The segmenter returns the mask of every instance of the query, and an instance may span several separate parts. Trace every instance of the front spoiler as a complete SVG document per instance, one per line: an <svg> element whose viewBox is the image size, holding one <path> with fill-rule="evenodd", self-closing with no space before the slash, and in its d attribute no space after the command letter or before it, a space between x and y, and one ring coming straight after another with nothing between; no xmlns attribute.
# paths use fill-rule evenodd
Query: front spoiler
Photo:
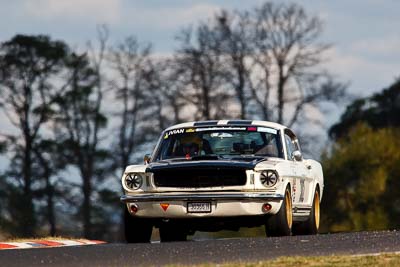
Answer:
<svg viewBox="0 0 400 267"><path fill-rule="evenodd" d="M142 202L169 201L196 201L200 200L204 201L209 200L239 201L278 201L283 200L284 196L280 194L256 193L243 193L229 194L217 193L209 194L211 193L203 194L166 194L151 194L145 193L147 194L125 195L121 196L120 201L124 203Z"/></svg>

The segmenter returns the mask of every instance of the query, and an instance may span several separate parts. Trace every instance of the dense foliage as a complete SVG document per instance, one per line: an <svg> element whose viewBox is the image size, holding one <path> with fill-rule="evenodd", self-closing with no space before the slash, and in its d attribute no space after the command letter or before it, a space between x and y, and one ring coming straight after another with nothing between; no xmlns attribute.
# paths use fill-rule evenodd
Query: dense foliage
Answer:
<svg viewBox="0 0 400 267"><path fill-rule="evenodd" d="M323 204L325 208L326 230L333 231L365 230L398 228L400 224L400 197L397 190L400 184L400 132L400 80L396 80L392 85L382 91L369 97L358 99L349 105L338 123L332 126L329 132L334 141L331 151L327 152L323 157L324 172L326 180L326 192Z"/></svg>
<svg viewBox="0 0 400 267"><path fill-rule="evenodd" d="M392 229L400 227L400 197L398 190L400 182L400 130L391 128L385 128L374 130L365 124L359 124L349 132L347 136L338 140L333 146L331 151L323 156L323 161L326 190L323 201L323 207L326 231L353 231L383 229Z"/></svg>

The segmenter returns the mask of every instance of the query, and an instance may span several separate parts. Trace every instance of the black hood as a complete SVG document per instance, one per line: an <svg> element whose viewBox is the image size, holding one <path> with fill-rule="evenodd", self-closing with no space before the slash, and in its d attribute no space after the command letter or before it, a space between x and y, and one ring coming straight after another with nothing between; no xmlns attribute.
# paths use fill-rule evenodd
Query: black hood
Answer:
<svg viewBox="0 0 400 267"><path fill-rule="evenodd" d="M174 161L165 161L153 162L148 165L146 172L152 172L160 170L173 169L206 169L254 169L255 165L262 161L266 159L256 159L251 161L227 160L200 160L194 161L190 160Z"/></svg>

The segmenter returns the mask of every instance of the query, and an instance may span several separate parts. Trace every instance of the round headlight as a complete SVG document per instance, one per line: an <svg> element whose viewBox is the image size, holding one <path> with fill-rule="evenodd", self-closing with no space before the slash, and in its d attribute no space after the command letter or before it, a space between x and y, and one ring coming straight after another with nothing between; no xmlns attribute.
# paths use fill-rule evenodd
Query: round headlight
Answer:
<svg viewBox="0 0 400 267"><path fill-rule="evenodd" d="M141 176L138 174L130 173L126 175L125 179L125 183L126 187L130 189L135 190L139 189L142 185L143 184L143 180Z"/></svg>
<svg viewBox="0 0 400 267"><path fill-rule="evenodd" d="M278 179L278 175L275 171L269 170L265 171L263 171L260 176L260 180L262 184L266 187L271 187L275 185L277 183Z"/></svg>

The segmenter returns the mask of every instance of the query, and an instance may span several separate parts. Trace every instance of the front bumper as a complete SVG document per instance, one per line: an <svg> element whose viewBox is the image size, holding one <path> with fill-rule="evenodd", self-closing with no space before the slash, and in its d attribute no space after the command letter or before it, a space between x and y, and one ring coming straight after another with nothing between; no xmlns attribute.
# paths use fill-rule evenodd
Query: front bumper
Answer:
<svg viewBox="0 0 400 267"><path fill-rule="evenodd" d="M179 194L175 193L156 193L152 194L148 193L133 195L125 195L121 197L121 201L126 204L129 211L132 204L138 207L138 211L132 215L140 217L159 218L185 218L208 217L225 217L263 215L264 213L262 207L264 203L269 203L273 207L267 214L274 214L278 212L284 196L280 194L239 192L237 193L183 193ZM212 211L208 213L188 213L187 208L189 202L211 202ZM169 204L168 209L164 210L160 204Z"/></svg>
<svg viewBox="0 0 400 267"><path fill-rule="evenodd" d="M225 201L278 201L283 200L284 196L280 194L260 193L229 193L231 194L223 193L217 193L209 194L211 193L203 194L172 194L168 193L160 194L151 194L145 193L147 194L125 195L120 198L121 202L126 203L142 202L165 201L196 201L200 200L205 201L214 201L218 200Z"/></svg>

